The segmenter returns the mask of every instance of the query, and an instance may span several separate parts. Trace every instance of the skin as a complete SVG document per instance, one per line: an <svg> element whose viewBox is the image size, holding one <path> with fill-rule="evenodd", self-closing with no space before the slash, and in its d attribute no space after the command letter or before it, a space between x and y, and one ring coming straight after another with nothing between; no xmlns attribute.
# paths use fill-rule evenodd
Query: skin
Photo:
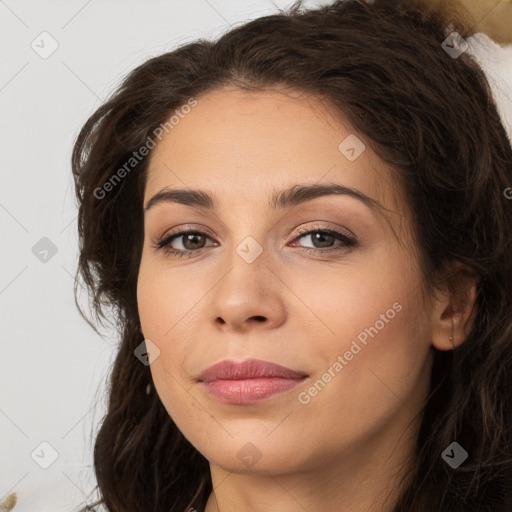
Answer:
<svg viewBox="0 0 512 512"><path fill-rule="evenodd" d="M151 155L143 204L165 187L208 190L220 204L214 212L172 202L158 204L145 212L145 236L137 292L142 331L161 351L150 367L156 391L174 422L192 444L209 460L213 489L205 511L297 512L332 509L342 512L391 511L397 498L398 480L410 465L421 419L421 407L428 395L433 349L447 350L462 342L466 333L461 326L468 312L454 306L453 296L443 290L433 301L425 301L413 234L413 218L393 173L368 146L356 160L350 162L337 147L354 129L317 98L283 91L248 92L226 87L197 98L198 104L162 139ZM300 386L252 405L223 404L206 394L196 377L208 366L228 358L239 361L252 357L277 363L310 375ZM272 192L300 183L335 183L359 190L384 205L374 210L347 194L325 196L280 211L268 206ZM347 350L361 332L373 325L397 302L402 307L361 349L307 404L298 400L299 393L308 391ZM207 233L187 245L185 236L175 238L171 248L196 251L190 258L170 256L152 246L167 234L190 227ZM297 233L298 228L346 230L356 236L358 245L346 248L336 237L321 245L309 235ZM249 264L235 250L250 235L264 251ZM236 456L248 442L260 460L250 466ZM313 254L304 249L340 247L339 251ZM453 323L455 344L449 342Z"/></svg>

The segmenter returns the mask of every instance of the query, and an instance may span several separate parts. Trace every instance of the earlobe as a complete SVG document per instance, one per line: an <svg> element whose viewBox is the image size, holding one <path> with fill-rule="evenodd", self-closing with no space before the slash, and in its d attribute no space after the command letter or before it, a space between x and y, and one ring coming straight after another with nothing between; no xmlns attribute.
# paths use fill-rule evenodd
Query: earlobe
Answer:
<svg viewBox="0 0 512 512"><path fill-rule="evenodd" d="M447 296L445 300L438 302L438 316L434 319L434 323L432 335L432 343L435 348L442 351L453 350L462 344L470 333L475 321L476 313L476 279L473 278L470 283L465 282L465 286L462 290L460 283L455 294Z"/></svg>
<svg viewBox="0 0 512 512"><path fill-rule="evenodd" d="M456 318L453 314L448 320L450 324L448 327L444 321L433 331L432 343L435 348L442 351L453 350L463 343L465 337L457 334L458 330L456 326L460 324L460 318Z"/></svg>

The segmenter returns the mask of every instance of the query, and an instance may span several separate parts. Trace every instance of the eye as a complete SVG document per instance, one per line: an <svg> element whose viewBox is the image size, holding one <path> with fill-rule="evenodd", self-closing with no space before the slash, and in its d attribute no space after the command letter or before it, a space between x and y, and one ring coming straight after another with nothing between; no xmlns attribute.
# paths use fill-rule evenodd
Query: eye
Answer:
<svg viewBox="0 0 512 512"><path fill-rule="evenodd" d="M188 229L172 233L166 236L160 241L153 245L154 248L163 250L166 255L171 255L181 257L185 256L189 257L198 252L205 247L204 240L206 238L210 238L206 232L194 229ZM182 239L178 245L182 245L183 249L179 248L173 248L171 244L180 239Z"/></svg>
<svg viewBox="0 0 512 512"><path fill-rule="evenodd" d="M296 237L294 240L308 239L313 244L313 248L300 246L306 251L314 253L324 253L334 251L345 250L358 244L354 236L346 233L329 228L318 226L314 228L299 230L300 236ZM331 246L336 240L340 241L342 246Z"/></svg>
<svg viewBox="0 0 512 512"><path fill-rule="evenodd" d="M173 232L165 236L159 241L152 245L155 249L162 250L167 256L190 257L200 252L206 247L205 240L212 239L207 232L191 228L189 229ZM329 228L316 226L312 229L303 229L298 231L300 235L295 238L293 242L302 239L309 239L314 247L298 246L304 250L311 253L327 253L333 251L347 250L349 248L357 245L357 240L353 235ZM179 243L183 248L176 248L172 245L181 239ZM337 240L341 243L336 246L331 246Z"/></svg>

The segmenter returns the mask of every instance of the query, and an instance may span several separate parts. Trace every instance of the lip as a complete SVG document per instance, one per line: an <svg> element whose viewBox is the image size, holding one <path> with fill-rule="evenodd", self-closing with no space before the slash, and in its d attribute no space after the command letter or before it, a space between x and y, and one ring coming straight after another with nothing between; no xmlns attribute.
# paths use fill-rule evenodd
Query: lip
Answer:
<svg viewBox="0 0 512 512"><path fill-rule="evenodd" d="M205 392L215 399L225 403L241 405L254 403L267 399L276 394L291 390L309 376L308 374L288 368L278 364L256 359L250 359L240 362L225 360L220 362L206 369L198 377Z"/></svg>

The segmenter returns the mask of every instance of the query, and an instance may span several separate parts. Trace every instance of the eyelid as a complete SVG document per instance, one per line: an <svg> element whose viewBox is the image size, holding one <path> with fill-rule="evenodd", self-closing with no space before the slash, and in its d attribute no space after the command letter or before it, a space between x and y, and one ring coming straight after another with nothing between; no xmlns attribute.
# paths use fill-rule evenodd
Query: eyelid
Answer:
<svg viewBox="0 0 512 512"><path fill-rule="evenodd" d="M317 231L329 231L343 235L348 238L356 240L356 236L349 230L340 226L335 228L328 226L324 224L317 224L315 225L306 227L298 229L297 234L295 238L297 238L299 235L306 234Z"/></svg>
<svg viewBox="0 0 512 512"><path fill-rule="evenodd" d="M156 242L157 244L165 240L174 235L179 234L184 234L190 232L198 232L206 234L211 238L215 238L211 230L210 230L204 226L197 227L193 227L190 225L183 227L179 227L171 229L172 230L165 231L163 235L157 238Z"/></svg>

